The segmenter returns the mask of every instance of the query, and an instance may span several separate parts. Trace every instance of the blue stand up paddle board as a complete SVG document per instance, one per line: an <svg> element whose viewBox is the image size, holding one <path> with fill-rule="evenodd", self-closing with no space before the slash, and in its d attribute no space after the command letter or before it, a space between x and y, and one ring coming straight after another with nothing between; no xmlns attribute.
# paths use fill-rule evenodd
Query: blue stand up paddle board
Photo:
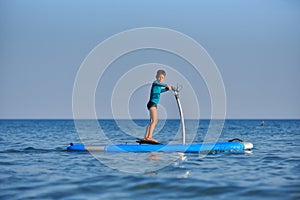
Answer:
<svg viewBox="0 0 300 200"><path fill-rule="evenodd" d="M94 145L74 144L70 144L67 148L67 150L78 151L95 151L112 153L115 152L141 152L139 153L148 152L174 152L197 153L205 152L222 151L235 151L239 152L244 150L248 150L253 148L253 144L246 142L218 142L216 143L208 143L186 144L154 144L156 145L150 144L128 144L106 145Z"/></svg>

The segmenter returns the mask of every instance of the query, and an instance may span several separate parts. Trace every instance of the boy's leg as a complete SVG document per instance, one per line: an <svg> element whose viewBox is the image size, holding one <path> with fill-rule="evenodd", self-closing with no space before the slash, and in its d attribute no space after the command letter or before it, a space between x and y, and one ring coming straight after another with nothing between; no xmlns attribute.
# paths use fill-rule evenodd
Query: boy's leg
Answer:
<svg viewBox="0 0 300 200"><path fill-rule="evenodd" d="M148 131L147 138L152 138L152 135L158 120L157 111L156 107L151 107L149 111L150 113L150 122L147 128Z"/></svg>
<svg viewBox="0 0 300 200"><path fill-rule="evenodd" d="M150 123L152 122L150 122L147 127L146 130L144 137L144 139L147 139L149 137L149 133Z"/></svg>

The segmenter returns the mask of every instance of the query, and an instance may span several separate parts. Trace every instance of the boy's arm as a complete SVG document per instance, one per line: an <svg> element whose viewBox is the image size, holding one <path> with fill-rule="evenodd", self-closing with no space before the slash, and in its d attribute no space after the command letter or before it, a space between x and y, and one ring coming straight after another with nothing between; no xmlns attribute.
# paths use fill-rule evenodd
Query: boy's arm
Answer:
<svg viewBox="0 0 300 200"><path fill-rule="evenodd" d="M161 93L168 91L173 89L173 87L168 85L166 87L161 90Z"/></svg>
<svg viewBox="0 0 300 200"><path fill-rule="evenodd" d="M161 93L165 92L173 88L171 87L173 86L170 86L165 83L161 83L157 81L154 81L153 85L156 86L163 87L165 88L161 89Z"/></svg>
<svg viewBox="0 0 300 200"><path fill-rule="evenodd" d="M168 87L164 87L166 88L161 89L161 93L165 92L169 90Z"/></svg>

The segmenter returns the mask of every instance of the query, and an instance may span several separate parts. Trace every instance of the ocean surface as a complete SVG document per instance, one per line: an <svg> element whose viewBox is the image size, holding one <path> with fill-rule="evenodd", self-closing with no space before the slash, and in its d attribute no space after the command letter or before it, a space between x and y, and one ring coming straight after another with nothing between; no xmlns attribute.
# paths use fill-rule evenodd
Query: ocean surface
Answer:
<svg viewBox="0 0 300 200"><path fill-rule="evenodd" d="M0 120L0 199L143 199L300 199L300 120L265 120L265 125L261 127L261 120L226 120L222 133L209 136L207 130L215 130L213 126L209 129L210 121L206 120L195 121L186 119L187 142L201 142L216 136L219 141L226 141L233 138L238 138L254 144L254 150L245 152L216 152L209 154L155 153L133 153L105 154L93 155L88 152L72 152L65 150L69 143L99 143L109 141L113 143L135 143L135 137L143 137L145 127L149 121L145 120L128 121L100 120L99 124L107 138L99 137L100 133L89 120L82 120L79 130L73 120ZM180 143L180 120L167 120L158 126L158 133L153 136L163 143L167 143L171 140ZM83 130L85 133L77 133Z"/></svg>

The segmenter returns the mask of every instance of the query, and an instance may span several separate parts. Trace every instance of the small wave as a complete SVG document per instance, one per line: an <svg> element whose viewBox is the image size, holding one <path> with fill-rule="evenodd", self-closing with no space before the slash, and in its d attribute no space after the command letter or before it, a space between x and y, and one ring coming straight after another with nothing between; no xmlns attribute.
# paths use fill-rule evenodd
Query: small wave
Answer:
<svg viewBox="0 0 300 200"><path fill-rule="evenodd" d="M44 153L42 152L46 153L56 151L67 151L63 148L48 149L44 149L32 147L24 147L26 148L18 149L8 149L1 151L0 152L1 153L28 153L33 152Z"/></svg>
<svg viewBox="0 0 300 200"><path fill-rule="evenodd" d="M24 151L28 151L39 150L34 148L34 147L28 147L24 149Z"/></svg>
<svg viewBox="0 0 300 200"><path fill-rule="evenodd" d="M0 153L18 153L23 151L21 150L11 149L7 149L7 150L0 151Z"/></svg>

